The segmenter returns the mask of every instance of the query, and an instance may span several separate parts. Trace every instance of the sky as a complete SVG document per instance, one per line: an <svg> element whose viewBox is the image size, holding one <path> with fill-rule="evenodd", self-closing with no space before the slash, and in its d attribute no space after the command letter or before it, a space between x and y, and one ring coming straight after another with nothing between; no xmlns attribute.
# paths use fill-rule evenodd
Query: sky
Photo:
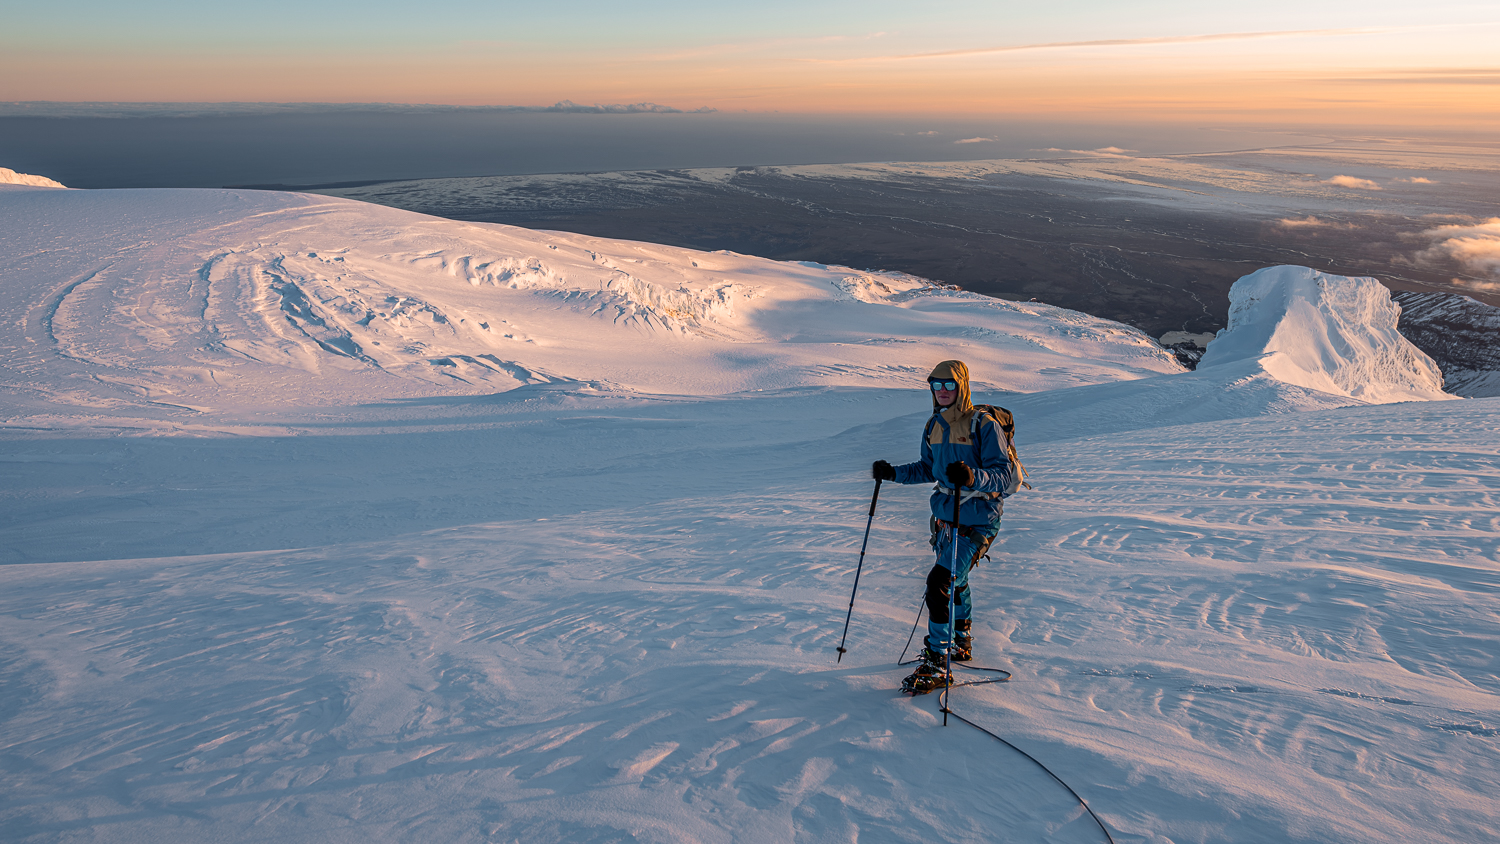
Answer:
<svg viewBox="0 0 1500 844"><path fill-rule="evenodd" d="M105 0L2 0L0 12L0 101L379 102L546 106L565 99L581 103L655 102L686 109L833 114L928 114L1110 119L1207 119L1261 123L1412 123L1461 127L1494 123L1500 102L1500 5L1490 1L1264 0L1240 4L1105 0L889 2L885 0L765 0L746 6L680 0L515 2L444 0L418 5L387 0L262 0L233 4L154 0L126 4Z"/></svg>

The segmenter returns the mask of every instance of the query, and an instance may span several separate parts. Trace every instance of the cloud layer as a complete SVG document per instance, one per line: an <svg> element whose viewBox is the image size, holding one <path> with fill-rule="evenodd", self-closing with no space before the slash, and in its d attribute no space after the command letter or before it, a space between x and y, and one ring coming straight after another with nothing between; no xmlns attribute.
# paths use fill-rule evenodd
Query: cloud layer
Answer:
<svg viewBox="0 0 1500 844"><path fill-rule="evenodd" d="M1467 225L1446 225L1427 230L1423 234L1434 241L1433 245L1417 255L1418 260L1431 261L1446 259L1455 260L1470 271L1500 280L1500 217L1494 217L1480 223ZM1483 282L1476 285L1489 289L1496 289L1496 284L1489 282Z"/></svg>
<svg viewBox="0 0 1500 844"><path fill-rule="evenodd" d="M1339 229L1352 229L1356 227L1352 224L1325 220L1311 215L1304 218L1284 218L1277 221L1279 225L1290 228L1314 229L1318 228Z"/></svg>
<svg viewBox="0 0 1500 844"><path fill-rule="evenodd" d="M1344 175L1337 175L1323 181L1323 183L1348 188L1377 191L1382 189L1379 184L1371 180Z"/></svg>

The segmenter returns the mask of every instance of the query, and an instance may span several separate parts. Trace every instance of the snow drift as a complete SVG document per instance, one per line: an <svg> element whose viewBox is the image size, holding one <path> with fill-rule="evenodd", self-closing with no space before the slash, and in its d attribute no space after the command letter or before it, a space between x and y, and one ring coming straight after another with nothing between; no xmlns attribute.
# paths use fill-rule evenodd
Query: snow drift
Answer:
<svg viewBox="0 0 1500 844"><path fill-rule="evenodd" d="M1255 360L1264 372L1284 383L1372 404L1454 398L1443 392L1443 376L1434 362L1396 331L1400 310L1384 287L1373 278L1351 278L1326 274L1306 267L1280 266L1263 269L1237 280L1230 290L1229 326L1220 332L1199 363L1199 372Z"/></svg>

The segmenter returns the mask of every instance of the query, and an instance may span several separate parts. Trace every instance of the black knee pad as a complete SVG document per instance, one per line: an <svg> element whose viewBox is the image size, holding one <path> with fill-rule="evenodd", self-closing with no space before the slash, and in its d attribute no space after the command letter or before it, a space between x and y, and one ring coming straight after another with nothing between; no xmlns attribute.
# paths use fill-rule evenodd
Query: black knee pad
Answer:
<svg viewBox="0 0 1500 844"><path fill-rule="evenodd" d="M945 624L949 622L949 588L951 576L949 571L941 566L935 565L931 570L927 578L925 598L930 618L934 623Z"/></svg>
<svg viewBox="0 0 1500 844"><path fill-rule="evenodd" d="M961 604L968 598L969 592L969 588L967 584L957 589L955 595L955 605Z"/></svg>

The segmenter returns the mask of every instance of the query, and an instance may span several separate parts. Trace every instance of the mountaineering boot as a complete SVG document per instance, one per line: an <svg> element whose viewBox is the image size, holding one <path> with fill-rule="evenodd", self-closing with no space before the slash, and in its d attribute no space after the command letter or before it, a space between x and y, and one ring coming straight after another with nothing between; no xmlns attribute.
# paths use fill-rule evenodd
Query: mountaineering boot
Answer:
<svg viewBox="0 0 1500 844"><path fill-rule="evenodd" d="M958 619L955 624L956 630L954 640L954 645L950 652L952 661L964 662L972 660L972 642L971 629L972 619Z"/></svg>
<svg viewBox="0 0 1500 844"><path fill-rule="evenodd" d="M929 647L924 647L921 653L921 663L914 672L903 680L901 691L915 695L928 693L951 684L952 678L946 669L946 659L944 654Z"/></svg>

